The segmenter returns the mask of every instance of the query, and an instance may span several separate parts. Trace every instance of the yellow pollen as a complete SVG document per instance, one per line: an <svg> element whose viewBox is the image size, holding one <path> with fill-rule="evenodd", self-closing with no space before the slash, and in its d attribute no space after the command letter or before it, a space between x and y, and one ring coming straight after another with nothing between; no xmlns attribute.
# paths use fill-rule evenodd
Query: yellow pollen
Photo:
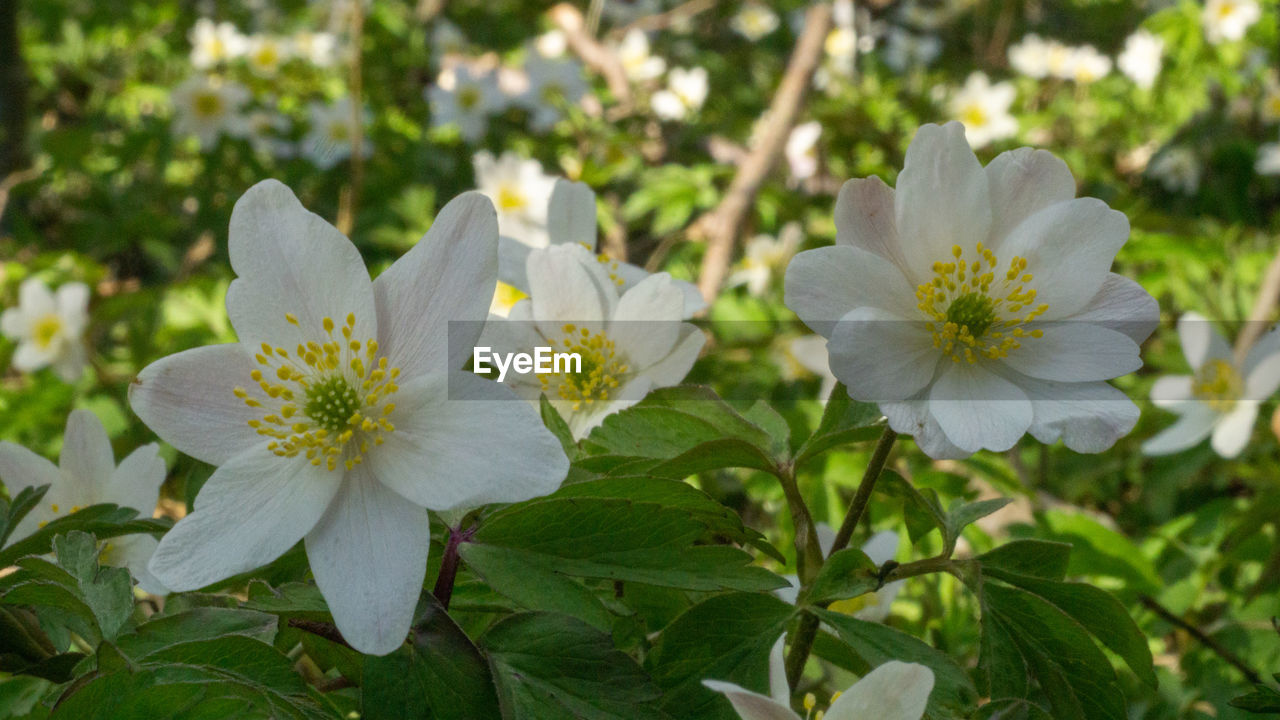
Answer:
<svg viewBox="0 0 1280 720"><path fill-rule="evenodd" d="M249 407L264 409L261 417L246 421L258 434L271 439L267 449L280 458L303 456L314 466L335 470L340 465L349 470L362 463L371 438L375 446L383 444L383 435L396 429L388 419L396 407L385 399L399 390L394 381L400 369L388 367L387 357L376 357L378 345L375 340L349 340L355 329L356 317L349 313L340 331L344 341L337 341L335 330L339 329L332 318L322 318L325 341L299 344L295 356L281 348L264 343L256 361L270 369L277 382L268 381L262 371L255 369L251 374L262 394L237 386L231 392ZM295 315L287 312L284 319L293 325L301 327ZM378 418L371 421L369 412Z"/></svg>
<svg viewBox="0 0 1280 720"><path fill-rule="evenodd" d="M497 204L499 211L511 211L521 209L527 204L527 200L525 196L519 189L505 185L499 188L497 195Z"/></svg>
<svg viewBox="0 0 1280 720"><path fill-rule="evenodd" d="M210 92L196 94L193 104L196 114L203 117L213 117L222 114L223 110L223 104L222 99L218 94Z"/></svg>
<svg viewBox="0 0 1280 720"><path fill-rule="evenodd" d="M1222 359L1213 359L1206 362L1196 374L1192 384L1192 395L1219 413L1230 412L1243 393L1244 381L1240 374L1229 361Z"/></svg>
<svg viewBox="0 0 1280 720"><path fill-rule="evenodd" d="M61 335L63 331L63 322L57 314L49 314L42 317L34 323L33 332L33 338L38 348L44 350L49 348Z"/></svg>
<svg viewBox="0 0 1280 720"><path fill-rule="evenodd" d="M579 328L571 323L562 326L565 336L555 351L577 354L581 361L579 372L572 372L573 366L562 368L561 372L538 375L543 392L568 402L575 412L599 402L607 402L630 370L623 357L618 355L614 341L602 332L592 333L589 328ZM557 343L551 339L553 347Z"/></svg>

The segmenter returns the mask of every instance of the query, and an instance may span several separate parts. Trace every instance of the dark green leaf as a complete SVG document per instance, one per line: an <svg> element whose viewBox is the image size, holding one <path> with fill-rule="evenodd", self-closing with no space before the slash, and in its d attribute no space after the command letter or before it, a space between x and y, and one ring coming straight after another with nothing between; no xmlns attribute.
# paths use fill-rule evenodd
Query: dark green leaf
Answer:
<svg viewBox="0 0 1280 720"><path fill-rule="evenodd" d="M165 532L171 525L168 520L138 519L135 509L107 504L102 504L88 507L66 516L55 519L29 536L17 541L0 551L0 568L15 564L18 558L30 555L40 555L52 552L53 537L75 531L89 533L99 540L130 534L147 533L157 534Z"/></svg>
<svg viewBox="0 0 1280 720"><path fill-rule="evenodd" d="M1231 700L1229 704L1234 707L1242 709L1252 713L1265 714L1280 714L1280 691L1264 685L1257 685L1254 690L1244 695L1239 696Z"/></svg>
<svg viewBox="0 0 1280 720"><path fill-rule="evenodd" d="M818 426L796 453L797 465L836 446L873 439L882 431L873 425L883 415L875 404L856 402L851 399L843 383L837 383L830 396Z"/></svg>
<svg viewBox="0 0 1280 720"><path fill-rule="evenodd" d="M556 409L549 401L545 395L539 395L541 417L544 423L560 442L566 455L571 461L575 460L579 453L579 448L568 425Z"/></svg>
<svg viewBox="0 0 1280 720"><path fill-rule="evenodd" d="M875 590L879 583L876 566L861 550L853 548L845 548L831 555L823 565L809 590L807 602L818 605L855 597Z"/></svg>
<svg viewBox="0 0 1280 720"><path fill-rule="evenodd" d="M36 507L47 492L50 486L43 485L38 487L28 487L19 492L10 502L0 501L0 547L4 547L10 535L20 522L30 511Z"/></svg>
<svg viewBox="0 0 1280 720"><path fill-rule="evenodd" d="M1010 573L1053 580L1060 580L1065 576L1070 558L1071 548L1070 544L1030 539L1012 541L977 557L984 569L995 568Z"/></svg>

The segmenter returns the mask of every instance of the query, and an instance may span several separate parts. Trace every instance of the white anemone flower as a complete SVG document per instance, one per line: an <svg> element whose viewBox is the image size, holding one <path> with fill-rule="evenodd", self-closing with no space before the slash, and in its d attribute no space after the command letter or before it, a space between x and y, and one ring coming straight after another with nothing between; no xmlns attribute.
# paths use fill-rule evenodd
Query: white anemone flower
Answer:
<svg viewBox="0 0 1280 720"><path fill-rule="evenodd" d="M615 51L629 79L633 82L646 82L660 77L666 69L666 61L661 57L652 55L648 38L644 31L634 27L626 33Z"/></svg>
<svg viewBox="0 0 1280 720"><path fill-rule="evenodd" d="M430 543L428 514L524 500L553 492L569 467L561 447L535 411L505 387L461 370L477 339L496 278L497 223L489 200L470 192L446 204L423 239L373 282L355 245L320 217L307 211L285 185L270 179L251 187L233 208L229 236L230 263L237 276L227 292L227 312L240 342L191 349L144 367L130 388L131 407L150 428L180 451L218 468L196 497L193 511L164 536L148 567L172 591L189 591L265 565L303 539L313 575L345 639L362 652L385 655L404 642L423 583Z"/></svg>
<svg viewBox="0 0 1280 720"><path fill-rule="evenodd" d="M652 275L642 267L615 259L598 250L598 232L595 193L584 183L552 178L552 191L546 202L545 215L541 215L543 232L538 233L539 241L545 236L546 244L538 247L566 244L582 246L595 255L597 261L614 282L620 294ZM512 306L531 291L527 274L527 260L533 249L532 245L516 237L501 234L502 219L500 214L499 265L499 287L495 295L494 313L506 317ZM707 305L694 283L676 280L675 284L685 295L685 318L691 317ZM503 191L499 188L496 194L501 197Z"/></svg>
<svg viewBox="0 0 1280 720"><path fill-rule="evenodd" d="M216 143L220 135L242 136L244 131L244 119L241 109L251 96L247 87L233 81L225 81L218 77L197 75L189 78L173 89L172 96L174 111L173 132L178 135L195 135L201 147L207 149Z"/></svg>
<svg viewBox="0 0 1280 720"><path fill-rule="evenodd" d="M777 14L764 3L753 1L749 1L743 5L730 21L731 28L750 41L755 42L770 34L780 26L780 20Z"/></svg>
<svg viewBox="0 0 1280 720"><path fill-rule="evenodd" d="M338 58L339 49L337 36L328 32L313 32L306 30L301 30L294 33L290 39L290 43L294 55L304 59L314 66L324 68L330 67L335 64Z"/></svg>
<svg viewBox="0 0 1280 720"><path fill-rule="evenodd" d="M301 144L301 153L320 169L328 169L351 157L356 126L350 97L345 96L329 104L313 102L308 106L310 129ZM366 132L361 139L361 155L368 158L372 153L372 144ZM371 118L368 109L361 111L359 121L366 126Z"/></svg>
<svg viewBox="0 0 1280 720"><path fill-rule="evenodd" d="M19 287L19 305L0 313L0 332L18 344L12 359L13 366L21 372L32 372L51 365L59 377L68 382L79 380L86 363L86 352L83 336L88 320L87 308L90 292L85 284L77 282L65 283L54 294L39 278L26 279Z"/></svg>
<svg viewBox="0 0 1280 720"><path fill-rule="evenodd" d="M506 319L490 319L481 342L497 353L531 353L539 346L560 353L575 353L581 358L578 366L563 365L554 373L508 373L505 381L522 396L536 402L542 394L557 408L577 439L584 437L609 415L636 403L654 388L677 385L690 370L706 339L697 327L684 321L685 295L666 273L651 274L620 295L618 289L621 279L610 276L605 267L583 246L563 243L531 252L526 263L530 297L514 305Z"/></svg>
<svg viewBox="0 0 1280 720"><path fill-rule="evenodd" d="M1256 0L1208 0L1202 12L1201 19L1209 43L1217 44L1226 41L1236 41L1243 38L1247 30L1261 18L1261 8Z"/></svg>
<svg viewBox="0 0 1280 720"><path fill-rule="evenodd" d="M660 119L674 121L683 119L688 115L700 110L708 94L708 75L705 68L697 67L691 69L681 68L673 68L668 76L667 87L655 93L651 99L651 107Z"/></svg>
<svg viewBox="0 0 1280 720"><path fill-rule="evenodd" d="M746 285L750 294L759 297L767 292L776 274L784 271L803 239L803 234L799 223L792 222L785 224L776 238L766 234L759 235L747 242L740 267L731 274L727 281L727 287Z"/></svg>
<svg viewBox="0 0 1280 720"><path fill-rule="evenodd" d="M462 63L442 71L436 85L427 88L425 96L431 111L431 127L456 126L463 140L469 143L475 143L481 140L487 130L490 115L500 111L505 107L506 102L493 72L474 69Z"/></svg>
<svg viewBox="0 0 1280 720"><path fill-rule="evenodd" d="M523 66L528 78L528 88L515 100L529 112L529 128L535 132L544 132L550 129L564 116L565 108L579 103L587 92L587 85L582 75L582 68L579 62L570 58L547 58L533 52Z"/></svg>
<svg viewBox="0 0 1280 720"><path fill-rule="evenodd" d="M917 34L894 26L887 33L884 54L885 63L896 72L904 72L913 67L927 67L938 57L942 48L942 43L938 36L931 34Z"/></svg>
<svg viewBox="0 0 1280 720"><path fill-rule="evenodd" d="M108 503L137 510L140 517L151 518L167 471L154 443L140 447L125 457L117 467L107 433L95 413L82 409L72 411L68 418L58 466L24 447L8 442L0 442L0 477L12 497L28 487L50 486L42 500L16 525L7 545L23 539L52 521L93 505ZM147 570L147 563L158 543L150 534L135 534L104 540L99 558L103 564L127 567L145 592L163 595L167 590Z"/></svg>
<svg viewBox="0 0 1280 720"><path fill-rule="evenodd" d="M1088 45L1082 45L1071 49L1068 62L1067 77L1079 84L1087 84L1097 81L1110 73L1112 66L1112 60L1092 46Z"/></svg>
<svg viewBox="0 0 1280 720"><path fill-rule="evenodd" d="M965 85L954 93L950 102L950 111L953 118L963 123L967 141L974 148L983 147L993 142L1014 136L1018 130L1018 121L1009 111L1017 92L1009 81L992 84L984 73L974 71L967 79Z"/></svg>
<svg viewBox="0 0 1280 720"><path fill-rule="evenodd" d="M1020 74L1035 79L1043 79L1050 75L1050 62L1051 44L1038 35L1033 33L1025 36L1017 43L1010 46L1007 53L1010 66Z"/></svg>
<svg viewBox="0 0 1280 720"><path fill-rule="evenodd" d="M249 48L245 55L246 62L253 73L261 77L268 78L275 77L283 64L293 55L293 49L288 38L271 35L255 35L249 38Z"/></svg>
<svg viewBox="0 0 1280 720"><path fill-rule="evenodd" d="M497 157L488 151L479 151L473 158L473 167L478 191L489 198L497 209L499 234L532 248L544 247L549 244L547 228L549 203L557 178L544 172L542 165L537 160L524 157L510 150Z"/></svg>
<svg viewBox="0 0 1280 720"><path fill-rule="evenodd" d="M242 56L248 50L248 39L238 31L234 25L228 22L215 23L207 18L199 18L188 34L192 46L190 58L192 65L198 69L206 69Z"/></svg>
<svg viewBox="0 0 1280 720"><path fill-rule="evenodd" d="M1124 49L1117 58L1117 67L1140 88L1147 89L1152 87L1161 70L1164 40L1145 30L1140 29L1129 36L1126 40Z"/></svg>
<svg viewBox="0 0 1280 720"><path fill-rule="evenodd" d="M1201 164L1194 151L1186 147L1171 147L1161 152L1148 166L1147 172L1156 179L1170 192L1192 195L1198 190L1201 177Z"/></svg>
<svg viewBox="0 0 1280 720"><path fill-rule="evenodd" d="M846 690L835 694L828 709L813 716L828 720L922 720L935 680L933 672L923 664L889 661L874 668ZM785 676L784 637L776 642L770 654L769 664L770 696L750 691L735 684L716 680L703 680L703 685L712 690L724 694L742 720L803 720L790 707L790 693ZM806 713L813 713L815 702L813 698L805 697Z"/></svg>
<svg viewBox="0 0 1280 720"><path fill-rule="evenodd" d="M792 181L801 182L816 175L818 168L817 143L822 133L822 127L820 122L815 120L796 125L789 135L785 147L784 153L788 164Z"/></svg>
<svg viewBox="0 0 1280 720"><path fill-rule="evenodd" d="M289 133L292 126L289 117L273 109L261 108L249 112L245 117L244 128L245 138L256 152L279 158L292 157L296 151L294 144L283 137Z"/></svg>
<svg viewBox="0 0 1280 720"><path fill-rule="evenodd" d="M803 370L819 377L821 381L818 399L824 403L828 400L838 381L830 369L826 338L816 335L807 335L792 339L786 346L786 355L783 361L788 364L784 367L784 379L793 380L802 377L801 373L792 371L788 366L793 363Z"/></svg>
<svg viewBox="0 0 1280 720"><path fill-rule="evenodd" d="M1223 337L1215 331L1208 320L1196 313L1186 313L1179 319L1178 330L1183 352L1194 374L1160 377L1152 388L1151 395L1154 404L1181 416L1176 423L1144 443L1143 452L1152 455L1170 454L1188 449L1210 436L1212 449L1223 458L1233 458L1239 455L1250 439L1260 404L1272 395L1280 385L1280 331L1272 329L1252 346L1241 364L1235 362L1231 348Z"/></svg>
<svg viewBox="0 0 1280 720"><path fill-rule="evenodd" d="M1255 172L1261 175L1280 175L1280 143L1264 143L1259 147L1255 164Z"/></svg>
<svg viewBox="0 0 1280 720"><path fill-rule="evenodd" d="M1043 443L1062 441L1078 452L1101 452L1133 427L1140 413L1132 401L1105 381L1140 368L1139 345L1159 322L1156 302L1135 282L1109 272L1114 256L1129 236L1128 218L1094 198L1075 199L1075 182L1066 164L1048 152L1024 148L1002 153L984 168L967 145L960 123L922 126L909 147L894 190L875 177L848 181L840 192L835 209L836 245L802 252L791 262L786 279L786 303L811 328L830 340L831 367L856 401L877 402L894 430L911 435L931 457L964 457L981 449L1008 450L1028 431Z"/></svg>

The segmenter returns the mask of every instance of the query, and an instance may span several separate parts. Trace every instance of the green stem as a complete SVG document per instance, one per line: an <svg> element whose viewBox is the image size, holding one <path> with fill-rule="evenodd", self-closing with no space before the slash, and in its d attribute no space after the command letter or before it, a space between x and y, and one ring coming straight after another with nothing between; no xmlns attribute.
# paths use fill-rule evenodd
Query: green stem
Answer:
<svg viewBox="0 0 1280 720"><path fill-rule="evenodd" d="M792 518L795 531L795 539L797 571L800 582L806 587L822 564L822 553L813 519L798 487L793 463L779 466L775 473L782 485Z"/></svg>

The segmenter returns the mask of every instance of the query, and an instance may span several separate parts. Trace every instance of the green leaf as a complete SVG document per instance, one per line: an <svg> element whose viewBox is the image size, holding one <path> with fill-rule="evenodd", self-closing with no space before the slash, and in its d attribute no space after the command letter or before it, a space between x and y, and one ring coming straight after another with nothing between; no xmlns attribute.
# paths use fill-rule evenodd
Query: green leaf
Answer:
<svg viewBox="0 0 1280 720"><path fill-rule="evenodd" d="M132 581L128 572L122 568L98 567L98 545L91 535L76 531L66 536L58 536L54 540L58 565L39 557L26 557L18 561L18 569L12 576L12 584L0 598L4 604L54 608L72 624L72 629L94 643L115 637L131 616L133 609Z"/></svg>
<svg viewBox="0 0 1280 720"><path fill-rule="evenodd" d="M40 555L52 552L53 537L76 531L92 534L99 541L122 535L144 533L159 534L165 532L172 525L168 520L138 519L136 509L108 504L90 506L69 515L55 519L29 536L17 541L0 551L0 568L15 564L18 558L30 555Z"/></svg>
<svg viewBox="0 0 1280 720"><path fill-rule="evenodd" d="M975 717L978 720L1055 720L1043 708L1024 699L1014 698L996 700L983 706Z"/></svg>
<svg viewBox="0 0 1280 720"><path fill-rule="evenodd" d="M469 568L483 579L490 588L530 610L546 610L574 616L601 630L607 630L613 625L613 618L593 592L574 579L538 565L528 563L521 555L509 552L504 548L468 543L459 548L460 554Z"/></svg>
<svg viewBox="0 0 1280 720"><path fill-rule="evenodd" d="M694 590L770 590L787 585L786 581L762 568L751 565L751 556L738 548L722 545L694 545L706 532L706 525L688 510L626 500L602 498L553 498L530 501L506 508L486 519L474 536L473 543L502 549L510 559L561 574L615 580L624 580Z"/></svg>
<svg viewBox="0 0 1280 720"><path fill-rule="evenodd" d="M736 720L737 716L719 695L701 685L703 679L725 680L758 691L768 691L768 656L770 649L796 611L793 606L771 595L740 593L729 593L711 597L685 611L661 632L645 662L655 681L664 691L663 706L674 717L692 720Z"/></svg>
<svg viewBox="0 0 1280 720"><path fill-rule="evenodd" d="M489 629L480 640L488 655L505 720L662 720L669 717L656 707L662 693L631 657L615 648L609 636L573 618L552 613L521 613L504 618ZM490 714L470 714L466 717L498 717Z"/></svg>
<svg viewBox="0 0 1280 720"><path fill-rule="evenodd" d="M970 503L958 503L949 510L946 516L944 532L948 547L952 547L966 526L1001 509L1012 502L1012 498L994 498Z"/></svg>
<svg viewBox="0 0 1280 720"><path fill-rule="evenodd" d="M309 583L286 583L274 588L262 581L256 580L249 583L247 594L248 598L242 607L285 617L292 617L323 622L332 622L332 616L324 599L317 586Z"/></svg>
<svg viewBox="0 0 1280 720"><path fill-rule="evenodd" d="M546 426L560 442L565 453L571 462L575 460L580 453L577 443L574 439L571 429L556 409L549 401L545 395L539 395L541 417Z"/></svg>
<svg viewBox="0 0 1280 720"><path fill-rule="evenodd" d="M913 543L936 528L941 532L946 533L947 517L940 504L936 493L931 487L920 490L895 471L885 468L877 481L876 489L893 497L901 498L904 502L904 513L910 538Z"/></svg>
<svg viewBox="0 0 1280 720"><path fill-rule="evenodd" d="M1066 574L1072 548L1070 544L1056 542L1030 539L1022 539L1009 542L977 557L985 570L994 568L1009 573L1060 581Z"/></svg>
<svg viewBox="0 0 1280 720"><path fill-rule="evenodd" d="M10 535L24 517L37 506L48 490L50 486L45 485L37 487L28 487L19 492L10 502L0 501L0 547L4 547Z"/></svg>
<svg viewBox="0 0 1280 720"><path fill-rule="evenodd" d="M229 608L201 607L156 617L139 626L133 632L119 636L115 642L116 649L122 654L137 661L144 661L156 653L179 644L200 640L210 640L226 636L239 635L269 642L277 632L277 617L257 611Z"/></svg>
<svg viewBox="0 0 1280 720"><path fill-rule="evenodd" d="M834 447L846 444L874 439L882 430L874 425L883 416L876 404L852 401L843 383L837 383L830 396L818 426L795 454L797 465Z"/></svg>
<svg viewBox="0 0 1280 720"><path fill-rule="evenodd" d="M836 601L855 597L875 590L879 584L876 565L861 550L853 548L845 548L831 555L823 565L808 592L807 602L816 605L820 605Z"/></svg>
<svg viewBox="0 0 1280 720"><path fill-rule="evenodd" d="M842 640L872 668L891 660L919 663L930 668L935 676L935 686L929 698L927 713L928 718L968 717L976 706L978 693L967 673L948 655L911 636L879 623L864 621L834 611L814 609L810 611L825 623L836 630Z"/></svg>
<svg viewBox="0 0 1280 720"><path fill-rule="evenodd" d="M408 644L385 656L365 656L361 697L362 716L368 720L407 720L414 718L437 720L464 720L501 717L496 693L487 659L433 597L427 595L428 605L425 613L414 626Z"/></svg>
<svg viewBox="0 0 1280 720"><path fill-rule="evenodd" d="M1264 685L1257 685L1253 691L1230 700L1229 705L1252 713L1263 714L1280 714L1280 691Z"/></svg>

